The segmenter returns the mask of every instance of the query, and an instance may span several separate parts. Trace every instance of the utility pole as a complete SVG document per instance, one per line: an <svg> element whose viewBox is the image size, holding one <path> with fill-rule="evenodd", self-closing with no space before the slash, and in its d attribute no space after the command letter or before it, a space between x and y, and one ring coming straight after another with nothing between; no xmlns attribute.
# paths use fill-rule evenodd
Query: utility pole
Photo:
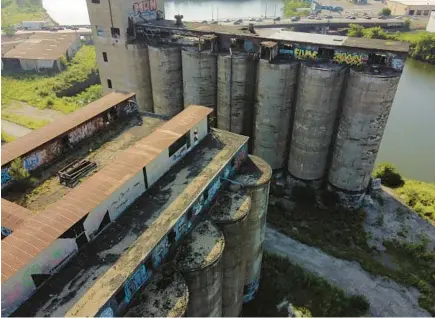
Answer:
<svg viewBox="0 0 435 318"><path fill-rule="evenodd" d="M264 18L266 19L267 17L267 6L268 2L266 0L265 14Z"/></svg>
<svg viewBox="0 0 435 318"><path fill-rule="evenodd" d="M212 21L214 21L214 12L213 3L212 6Z"/></svg>
<svg viewBox="0 0 435 318"><path fill-rule="evenodd" d="M275 3L274 16L275 19L276 17L276 3Z"/></svg>

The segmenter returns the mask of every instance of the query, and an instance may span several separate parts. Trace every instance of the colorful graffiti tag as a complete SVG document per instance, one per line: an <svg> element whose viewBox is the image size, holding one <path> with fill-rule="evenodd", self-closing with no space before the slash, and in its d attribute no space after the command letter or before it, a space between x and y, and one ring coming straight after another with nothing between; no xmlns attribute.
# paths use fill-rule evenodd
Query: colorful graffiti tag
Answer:
<svg viewBox="0 0 435 318"><path fill-rule="evenodd" d="M35 152L31 154L23 159L23 168L24 168L28 171L30 171L36 169L40 164L41 159L43 159L44 158L40 158L41 152Z"/></svg>
<svg viewBox="0 0 435 318"><path fill-rule="evenodd" d="M133 10L131 14L132 19L133 18L138 18L142 20L155 20L158 18L157 15L157 0L144 0L146 1L142 1L133 3Z"/></svg>
<svg viewBox="0 0 435 318"><path fill-rule="evenodd" d="M6 236L10 236L8 235L12 234L12 230L9 229L5 227L1 226L1 234L6 237Z"/></svg>
<svg viewBox="0 0 435 318"><path fill-rule="evenodd" d="M8 183L12 180L12 178L9 173L10 168L5 168L1 170L1 184L2 186L7 184Z"/></svg>
<svg viewBox="0 0 435 318"><path fill-rule="evenodd" d="M342 63L350 65L361 65L366 63L368 59L368 56L363 54L350 53L346 52L335 52L333 60L338 63Z"/></svg>
<svg viewBox="0 0 435 318"><path fill-rule="evenodd" d="M294 51L294 55L297 60L304 60L317 59L318 51L310 48L295 48Z"/></svg>
<svg viewBox="0 0 435 318"><path fill-rule="evenodd" d="M151 276L151 272L147 271L147 270L144 264L142 264L139 268L133 275L131 278L126 281L124 289L125 293L125 300L128 304L130 302L133 296L140 288L150 277Z"/></svg>

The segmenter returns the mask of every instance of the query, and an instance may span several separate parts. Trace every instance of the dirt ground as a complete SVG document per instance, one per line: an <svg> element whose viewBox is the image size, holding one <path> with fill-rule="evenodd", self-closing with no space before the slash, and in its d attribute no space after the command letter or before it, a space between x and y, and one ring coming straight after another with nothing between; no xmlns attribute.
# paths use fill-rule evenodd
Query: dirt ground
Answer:
<svg viewBox="0 0 435 318"><path fill-rule="evenodd" d="M420 294L418 290L400 285L393 281L380 276L374 276L362 269L359 263L344 260L333 257L321 251L320 249L303 244L284 235L269 227L267 227L264 246L266 251L286 257L292 262L301 266L305 269L318 275L324 278L333 284L341 288L351 295L362 295L366 296L370 303L370 307L369 312L371 316L379 317L380 316L386 317L390 316L401 317L431 317L429 313L419 307L418 300Z"/></svg>

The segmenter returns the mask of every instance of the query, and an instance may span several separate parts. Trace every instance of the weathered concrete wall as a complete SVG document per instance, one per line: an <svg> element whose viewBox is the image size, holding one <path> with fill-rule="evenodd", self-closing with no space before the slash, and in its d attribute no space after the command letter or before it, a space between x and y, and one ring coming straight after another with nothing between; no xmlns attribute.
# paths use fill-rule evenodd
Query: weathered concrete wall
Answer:
<svg viewBox="0 0 435 318"><path fill-rule="evenodd" d="M232 55L226 54L220 54L218 58L217 91L217 128L248 136L251 136L252 128L252 122L255 93L255 84L257 63L257 59L253 55L241 54Z"/></svg>
<svg viewBox="0 0 435 318"><path fill-rule="evenodd" d="M223 317L239 317L243 303L243 294L245 275L244 239L246 238L247 222L247 217L251 207L251 198L247 195L246 191L240 191L236 192L224 192L220 194L210 212L211 219L223 233L225 238L225 247L223 256L222 311Z"/></svg>
<svg viewBox="0 0 435 318"><path fill-rule="evenodd" d="M292 109L295 97L295 91L297 80L297 73L299 64L297 62L283 61L271 62L261 59L258 68L255 110L253 138L253 154L262 158L271 165L272 169L279 169L284 167L285 156L288 152L287 145L290 134L290 128Z"/></svg>
<svg viewBox="0 0 435 318"><path fill-rule="evenodd" d="M187 310L187 306L189 297L189 293L187 285L181 274L167 271L163 272L158 272L153 279L136 298L132 306L124 316L129 317L184 317Z"/></svg>
<svg viewBox="0 0 435 318"><path fill-rule="evenodd" d="M217 58L214 53L207 51L198 52L195 48L183 48L182 51L183 87L184 101L184 107L194 104L210 107L216 110L217 98Z"/></svg>
<svg viewBox="0 0 435 318"><path fill-rule="evenodd" d="M126 46L124 58L125 58L126 70L119 70L122 75L119 79L121 83L118 82L119 87L115 86L112 89L119 90L123 90L133 92L135 92L138 106L141 111L153 112L153 102L151 85L150 68L148 54L148 48L142 44L128 44Z"/></svg>
<svg viewBox="0 0 435 318"><path fill-rule="evenodd" d="M327 171L327 163L334 130L345 73L346 69L340 65L328 64L302 63L300 70L296 104L288 164L288 170L291 175L304 180L314 180L323 178Z"/></svg>
<svg viewBox="0 0 435 318"><path fill-rule="evenodd" d="M235 176L234 180L249 191L247 192L251 197L251 209L248 215L246 236L244 242L244 247L246 264L244 294L244 302L248 302L253 299L258 289L261 271L261 264L263 252L263 245L266 227L266 221L269 193L272 171L271 167L267 162L260 158L249 154L248 158L241 167L239 173Z"/></svg>
<svg viewBox="0 0 435 318"><path fill-rule="evenodd" d="M155 47L149 46L149 59L152 87L152 91L154 106L154 113L173 116L183 110L183 80L181 56L181 49L179 46L159 47Z"/></svg>
<svg viewBox="0 0 435 318"><path fill-rule="evenodd" d="M376 74L366 71L359 71L351 69L347 82L339 125L333 152L333 156L328 178L329 182L335 187L346 191L355 192L363 191L367 188L389 114L401 74L390 70L386 70Z"/></svg>
<svg viewBox="0 0 435 318"><path fill-rule="evenodd" d="M204 221L194 228L189 236L185 239L177 252L176 259L176 267L180 270L184 277L188 286L190 295L187 313L188 317L222 317L222 280L223 276L222 267L222 255L225 245L225 240L221 231L209 221Z"/></svg>

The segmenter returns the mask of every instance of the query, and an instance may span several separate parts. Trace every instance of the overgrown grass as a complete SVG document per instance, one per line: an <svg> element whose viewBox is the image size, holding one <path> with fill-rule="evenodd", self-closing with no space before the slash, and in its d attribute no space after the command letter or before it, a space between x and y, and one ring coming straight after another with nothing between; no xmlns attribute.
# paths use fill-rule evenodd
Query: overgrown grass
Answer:
<svg viewBox="0 0 435 318"><path fill-rule="evenodd" d="M2 111L1 117L4 119L17 124L27 127L31 129L38 129L50 123L50 121L46 120L36 119L25 115L9 113Z"/></svg>
<svg viewBox="0 0 435 318"><path fill-rule="evenodd" d="M317 317L328 316L342 317L351 316L361 316L367 313L369 306L368 301L362 296L346 296L343 290L331 285L324 279L308 272L299 266L293 264L286 259L272 254L265 253L263 256L261 277L259 290L254 300L243 307L243 316L283 316L283 313L278 312L276 306L284 300L288 300L298 312L305 316Z"/></svg>
<svg viewBox="0 0 435 318"><path fill-rule="evenodd" d="M284 17L301 16L306 16L310 14L310 11L298 11L295 9L305 8L309 8L310 6L310 2L293 0L283 0L284 4L284 6L282 10Z"/></svg>
<svg viewBox="0 0 435 318"><path fill-rule="evenodd" d="M400 199L406 204L413 208L419 215L429 220L435 226L435 184L420 181L412 180L405 180L405 184L401 187L395 190L399 195Z"/></svg>
<svg viewBox="0 0 435 318"><path fill-rule="evenodd" d="M30 0L21 0L21 5L17 5L17 0L1 0L2 20L2 26L19 24L23 21L38 21L47 20L48 16L40 1Z"/></svg>
<svg viewBox="0 0 435 318"><path fill-rule="evenodd" d="M382 184L388 187L394 188L394 191L398 194L400 199L406 204L412 208L422 217L427 219L435 225L435 183L430 183L414 180L404 179L397 170L395 166L389 163L380 163L375 167L373 174L374 177L381 178Z"/></svg>
<svg viewBox="0 0 435 318"><path fill-rule="evenodd" d="M14 141L17 138L13 136L2 130L1 133L1 140L7 143L10 142Z"/></svg>
<svg viewBox="0 0 435 318"><path fill-rule="evenodd" d="M387 277L405 285L411 285L419 288L422 294L419 300L421 306L435 315L435 299L434 295L435 287L431 282L427 281L427 275L420 275L421 271L426 271L423 267L411 274L408 270L401 268L396 270L386 267L378 261L379 253L367 244L368 236L364 229L365 211L361 210L354 212L340 210L330 207L320 209L312 204L298 204L290 211L278 206L269 206L268 222L281 232L296 239L301 242L313 246L317 246L327 253L339 258L359 262L366 271L378 275Z"/></svg>
<svg viewBox="0 0 435 318"><path fill-rule="evenodd" d="M62 72L53 76L46 74L33 74L24 73L3 75L1 88L2 94L2 105L7 105L14 101L21 101L42 109L48 108L58 110L66 113L70 113L87 104L101 97L102 93L101 85L93 85L81 93L71 97L57 97L56 92L62 91L77 83L85 81L90 76L98 71L94 47L85 45L79 50L71 61L67 63L67 68Z"/></svg>

